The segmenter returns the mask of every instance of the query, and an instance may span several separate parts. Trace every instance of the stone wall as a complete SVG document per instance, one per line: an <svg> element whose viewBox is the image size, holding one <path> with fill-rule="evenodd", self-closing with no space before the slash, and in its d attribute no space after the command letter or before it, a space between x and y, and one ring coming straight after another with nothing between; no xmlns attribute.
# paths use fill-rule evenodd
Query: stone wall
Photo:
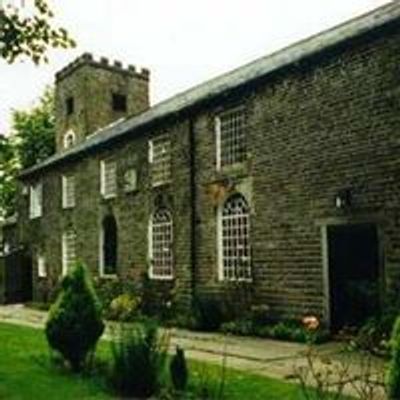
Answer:
<svg viewBox="0 0 400 400"><path fill-rule="evenodd" d="M247 197L252 209L251 229L253 268L253 281L250 285L256 302L269 305L273 313L280 317L298 317L311 312L327 318L327 291L324 267L324 231L329 224L363 222L372 222L378 225L382 250L382 280L391 284L400 270L400 211L399 207L400 181L399 134L400 34L397 28L391 28L326 51L242 88L192 113L137 132L105 149L88 154L80 160L43 172L40 178L44 181L44 216L38 220L29 221L26 216L28 208L27 197L22 198L23 238L34 249L39 246L44 250L53 275L58 276L61 270L61 233L68 225L75 225L78 235L78 255L95 272L98 266L100 224L104 215L111 211L116 218L119 232L119 272L131 270L136 280L147 268L147 233L149 217L156 201L167 203L174 215L175 288L179 297L187 302L191 293L191 209L190 158L194 157L194 177L196 186L194 282L197 290L222 293L226 285L218 281L216 209L225 196L216 199L212 191L219 186L226 195L239 191ZM248 161L238 169L216 172L214 117L222 110L239 104L245 106L248 114ZM150 187L147 142L149 138L165 132L170 133L173 143L173 180L171 184L157 189ZM127 167L133 166L138 169L139 185L136 193L125 194L120 183L117 199L104 201L99 192L99 162L108 156L117 159L119 181ZM75 171L77 178L77 206L72 210L61 210L61 173ZM334 207L334 195L343 189L350 190L353 206L346 211ZM189 147L191 125L194 131L194 148Z"/></svg>
<svg viewBox="0 0 400 400"><path fill-rule="evenodd" d="M70 227L75 228L77 235L77 249L78 259L86 263L94 274L98 274L100 229L103 218L110 213L114 215L118 228L118 275L128 275L138 280L147 272L148 260L148 252L147 243L149 218L156 206L161 202L171 210L173 216L174 238L174 253L176 268L175 280L165 284L180 290L184 296L190 283L190 242L190 210L189 185L187 146L188 137L186 124L172 121L168 127L163 127L163 134L166 128L172 140L172 149L174 178L171 184L155 188L151 186L148 164L148 140L161 131L157 130L139 135L135 135L128 141L75 162L50 171L40 177L43 182L43 217L30 221L28 217L28 196L22 197L20 207L24 212L24 225L21 231L24 242L29 243L33 254L40 252L45 255L47 264L50 269L48 280L56 282L61 273L61 247L62 233ZM100 160L113 159L117 160L118 193L116 198L105 200L100 194ZM61 176L65 173L75 173L76 205L73 209L62 209L61 198ZM138 176L138 186L135 192L125 193L123 189L124 172L131 168L136 168ZM40 283L36 280L36 290Z"/></svg>
<svg viewBox="0 0 400 400"><path fill-rule="evenodd" d="M379 35L364 38L316 56L253 85L216 105L213 109L196 116L196 166L199 195L197 203L197 217L200 222L197 226L197 286L204 290L223 292L226 285L218 282L216 204L209 192L215 184L227 187L228 193L237 190L246 196L252 207L253 292L255 301L268 305L277 317L297 317L311 313L327 318L328 306L324 252L326 227L331 225L363 222L374 223L378 226L382 258L382 284L390 284L397 280L400 269L399 225L400 161L398 156L400 115L399 66L400 43L398 30L388 30ZM249 145L248 163L239 170L218 174L215 167L216 152L213 125L215 112L238 103L247 106L249 125L248 133ZM334 204L334 196L343 189L350 190L353 206L348 210L338 210Z"/></svg>

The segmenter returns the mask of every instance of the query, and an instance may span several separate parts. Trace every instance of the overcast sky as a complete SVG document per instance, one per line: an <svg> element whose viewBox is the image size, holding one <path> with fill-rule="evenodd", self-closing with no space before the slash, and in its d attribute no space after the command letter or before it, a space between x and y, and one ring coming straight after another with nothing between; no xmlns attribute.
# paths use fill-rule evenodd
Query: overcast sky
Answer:
<svg viewBox="0 0 400 400"><path fill-rule="evenodd" d="M52 84L55 72L86 50L97 56L103 56L151 69L151 98L153 104L192 86L272 52L289 44L359 15L390 1L387 0L152 0L53 0L52 4L56 14L56 22L67 28L79 45L75 50L50 52L50 61L48 65L36 67L26 60L9 66L0 60L0 133L9 130L11 109L30 108L47 85Z"/></svg>

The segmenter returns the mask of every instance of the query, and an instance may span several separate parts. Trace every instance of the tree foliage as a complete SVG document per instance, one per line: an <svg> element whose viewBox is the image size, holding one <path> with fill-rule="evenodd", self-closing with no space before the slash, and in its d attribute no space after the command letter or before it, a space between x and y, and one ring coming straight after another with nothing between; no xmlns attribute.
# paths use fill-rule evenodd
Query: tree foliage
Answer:
<svg viewBox="0 0 400 400"><path fill-rule="evenodd" d="M10 63L14 62L18 57L27 57L37 64L48 61L46 54L49 48L65 48L74 47L75 43L64 28L55 27L52 20L54 16L46 0L31 0L33 4L32 12L23 12L27 5L27 0L21 0L19 7L9 4L2 7L2 3L0 3L0 57Z"/></svg>
<svg viewBox="0 0 400 400"><path fill-rule="evenodd" d="M18 173L23 169L28 168L44 160L55 152L55 127L54 104L54 93L52 89L47 89L41 98L38 105L30 110L14 111L12 118L12 131L10 135L6 136L0 136L0 217L6 217L14 213L15 209L16 186Z"/></svg>
<svg viewBox="0 0 400 400"><path fill-rule="evenodd" d="M394 325L392 334L391 339L391 346L392 356L388 374L388 395L389 399L395 400L400 399L400 316L396 321Z"/></svg>
<svg viewBox="0 0 400 400"><path fill-rule="evenodd" d="M28 168L44 160L55 153L55 124L54 101L54 95L53 90L48 88L40 100L38 105L32 109L27 111L13 111L12 122L13 135L15 139L15 147L22 170Z"/></svg>
<svg viewBox="0 0 400 400"><path fill-rule="evenodd" d="M16 177L19 167L14 146L12 144L10 138L2 135L0 135L0 217L6 217L13 214L15 207L16 185Z"/></svg>

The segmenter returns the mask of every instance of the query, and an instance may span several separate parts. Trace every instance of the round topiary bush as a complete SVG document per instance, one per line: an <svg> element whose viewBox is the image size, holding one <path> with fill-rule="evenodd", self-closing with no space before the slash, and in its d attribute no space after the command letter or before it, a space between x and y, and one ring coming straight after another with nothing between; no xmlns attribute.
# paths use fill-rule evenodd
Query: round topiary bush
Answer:
<svg viewBox="0 0 400 400"><path fill-rule="evenodd" d="M139 316L140 298L132 294L125 293L118 296L112 300L109 307L107 311L107 318L111 320L123 322L128 322L132 321Z"/></svg>
<svg viewBox="0 0 400 400"><path fill-rule="evenodd" d="M61 290L54 304L51 306L45 330L47 339L51 348L59 352L69 363L73 371L77 372L81 370L85 364L89 353L94 350L97 342L104 330L104 325L101 315L101 307L88 275L86 268L83 264L78 263L63 280L61 284Z"/></svg>
<svg viewBox="0 0 400 400"><path fill-rule="evenodd" d="M391 348L392 356L388 374L388 383L387 381L388 389L388 395L389 399L397 400L400 399L400 316L395 322L391 338Z"/></svg>

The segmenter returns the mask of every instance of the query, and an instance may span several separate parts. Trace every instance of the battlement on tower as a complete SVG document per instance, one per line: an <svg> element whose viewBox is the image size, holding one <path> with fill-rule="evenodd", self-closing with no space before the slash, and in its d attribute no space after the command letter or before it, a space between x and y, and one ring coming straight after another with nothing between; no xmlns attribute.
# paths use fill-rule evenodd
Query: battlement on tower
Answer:
<svg viewBox="0 0 400 400"><path fill-rule="evenodd" d="M83 66L88 65L97 68L105 69L114 72L128 75L132 77L141 79L145 81L149 81L150 77L150 71L146 68L140 68L134 65L128 65L125 67L122 62L117 60L111 61L105 57L101 57L97 59L90 53L85 53L79 57L62 69L56 74L56 81L58 82L64 79L69 76L78 69Z"/></svg>

